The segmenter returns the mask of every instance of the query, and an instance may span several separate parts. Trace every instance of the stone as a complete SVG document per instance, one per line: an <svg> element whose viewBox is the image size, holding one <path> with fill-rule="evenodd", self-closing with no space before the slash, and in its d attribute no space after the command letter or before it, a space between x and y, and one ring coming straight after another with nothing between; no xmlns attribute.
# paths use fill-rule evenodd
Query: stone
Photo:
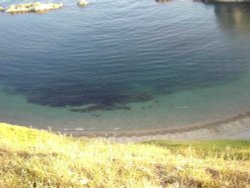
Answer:
<svg viewBox="0 0 250 188"><path fill-rule="evenodd" d="M0 12L4 12L5 10L5 8L0 6Z"/></svg>
<svg viewBox="0 0 250 188"><path fill-rule="evenodd" d="M9 6L7 10L5 11L12 14L21 13L33 12L40 13L46 12L50 10L52 10L59 9L63 7L63 3L45 3L36 2L32 3L29 3L13 5Z"/></svg>
<svg viewBox="0 0 250 188"><path fill-rule="evenodd" d="M87 5L89 3L85 0L79 0L77 4L82 7Z"/></svg>

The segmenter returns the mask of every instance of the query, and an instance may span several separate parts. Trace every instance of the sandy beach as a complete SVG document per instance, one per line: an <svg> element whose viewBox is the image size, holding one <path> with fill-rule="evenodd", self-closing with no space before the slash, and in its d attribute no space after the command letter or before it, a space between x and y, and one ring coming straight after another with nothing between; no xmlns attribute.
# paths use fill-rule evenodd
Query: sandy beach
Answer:
<svg viewBox="0 0 250 188"><path fill-rule="evenodd" d="M227 139L241 139L250 140L250 112L246 112L223 120L219 120L198 125L193 125L184 127L174 128L170 128L139 130L133 130L123 131L119 130L109 131L81 131L77 130L63 131L54 130L54 131L69 135L76 137L92 137L105 138L117 142L138 142L152 140L204 140Z"/></svg>

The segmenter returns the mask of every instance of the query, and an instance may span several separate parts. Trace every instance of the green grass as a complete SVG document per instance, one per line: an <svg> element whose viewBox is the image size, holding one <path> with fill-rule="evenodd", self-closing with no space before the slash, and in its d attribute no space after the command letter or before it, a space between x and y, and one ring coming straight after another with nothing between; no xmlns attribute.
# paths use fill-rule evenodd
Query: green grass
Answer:
<svg viewBox="0 0 250 188"><path fill-rule="evenodd" d="M165 141L159 140L161 141L154 141L144 142L146 143L155 145L163 147L168 149L174 152L178 151L180 154L184 154L183 151L184 151L188 148L194 148L196 153L200 156L199 157L205 158L207 156L217 157L221 157L228 160L230 159L233 160L233 159L238 160L244 160L249 161L250 159L250 141L242 140L227 140L205 141L190 141L186 142Z"/></svg>
<svg viewBox="0 0 250 188"><path fill-rule="evenodd" d="M215 187L241 188L250 187L250 141L233 141L229 140L217 141L193 141L185 142L163 141L155 141L140 143L123 144L113 143L106 140L67 137L60 135L56 135L48 132L4 124L0 124L0 187L67 187L120 188L138 188L142 187L149 188L178 187L202 187L217 188Z"/></svg>

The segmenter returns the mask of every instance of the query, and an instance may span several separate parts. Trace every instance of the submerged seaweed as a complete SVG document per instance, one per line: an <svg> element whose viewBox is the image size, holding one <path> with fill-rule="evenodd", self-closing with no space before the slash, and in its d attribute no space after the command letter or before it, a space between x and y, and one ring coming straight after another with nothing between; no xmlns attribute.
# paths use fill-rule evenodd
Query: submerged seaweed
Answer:
<svg viewBox="0 0 250 188"><path fill-rule="evenodd" d="M153 95L149 93L145 92L135 92L128 94L118 93L114 91L109 91L105 89L104 90L96 91L88 92L90 91L84 91L79 88L70 88L66 90L66 89L58 91L51 91L43 92L45 91L34 93L29 93L27 96L27 102L40 105L46 105L54 107L62 107L66 106L75 107L80 107L78 108L71 108L70 111L73 112L88 112L100 111L123 110L132 110L126 105L130 103L147 102L153 100ZM89 106L83 108L81 106ZM89 94L83 94L85 93L91 93Z"/></svg>
<svg viewBox="0 0 250 188"><path fill-rule="evenodd" d="M131 110L131 107L124 105L110 105L112 106L104 105L91 105L91 106L80 108L71 108L70 111L73 112L79 112L83 113L88 112L105 111L120 110ZM94 116L100 116L95 114L94 114Z"/></svg>

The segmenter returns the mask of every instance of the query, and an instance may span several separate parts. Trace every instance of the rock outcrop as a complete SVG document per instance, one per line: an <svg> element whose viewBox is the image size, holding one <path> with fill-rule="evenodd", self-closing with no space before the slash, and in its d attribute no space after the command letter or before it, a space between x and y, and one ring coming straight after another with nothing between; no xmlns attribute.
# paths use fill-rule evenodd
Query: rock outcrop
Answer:
<svg viewBox="0 0 250 188"><path fill-rule="evenodd" d="M6 12L13 14L20 13L25 13L30 12L41 13L46 12L50 10L52 10L59 9L63 7L63 3L57 3L59 4L53 3L45 3L36 2L32 3L29 3L13 5L9 6Z"/></svg>
<svg viewBox="0 0 250 188"><path fill-rule="evenodd" d="M0 12L4 12L5 10L5 8L0 6Z"/></svg>
<svg viewBox="0 0 250 188"><path fill-rule="evenodd" d="M89 3L85 0L79 0L77 3L78 5L82 7L87 5Z"/></svg>

